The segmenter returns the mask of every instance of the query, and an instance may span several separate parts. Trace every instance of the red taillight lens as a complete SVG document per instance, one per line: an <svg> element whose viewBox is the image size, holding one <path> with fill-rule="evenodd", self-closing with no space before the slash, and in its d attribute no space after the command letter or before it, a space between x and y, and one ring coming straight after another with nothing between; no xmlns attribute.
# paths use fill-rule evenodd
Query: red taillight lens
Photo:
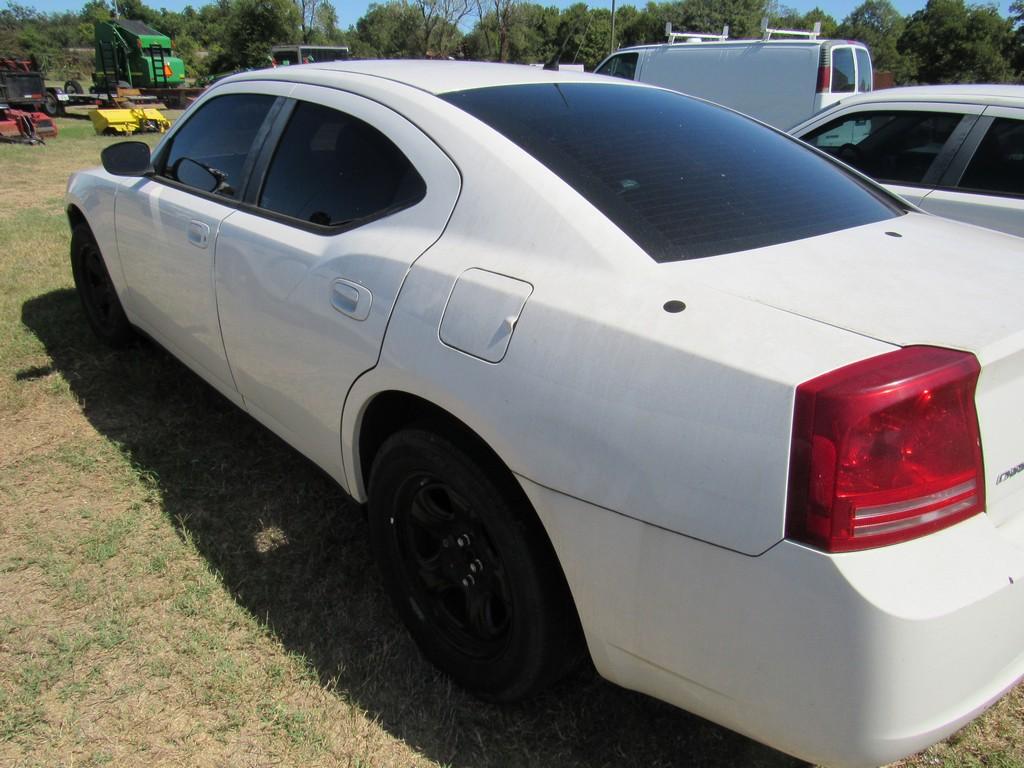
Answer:
<svg viewBox="0 0 1024 768"><path fill-rule="evenodd" d="M820 66L818 70L817 89L817 93L827 93L830 91L831 79L831 66Z"/></svg>
<svg viewBox="0 0 1024 768"><path fill-rule="evenodd" d="M974 396L980 368L973 354L931 347L908 347L835 370L800 385L796 391L787 512L787 537L832 552L871 548L914 538L958 522L984 509L983 465Z"/></svg>

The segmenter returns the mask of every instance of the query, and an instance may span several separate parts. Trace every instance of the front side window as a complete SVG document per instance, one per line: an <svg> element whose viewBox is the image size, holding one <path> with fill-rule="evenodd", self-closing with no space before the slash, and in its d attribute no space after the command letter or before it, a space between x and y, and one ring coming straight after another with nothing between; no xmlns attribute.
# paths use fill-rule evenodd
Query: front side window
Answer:
<svg viewBox="0 0 1024 768"><path fill-rule="evenodd" d="M301 101L294 110L273 157L258 204L264 209L319 226L343 226L366 220L410 206L423 198L426 190L424 181L399 148L374 127L354 117L330 108Z"/></svg>
<svg viewBox="0 0 1024 768"><path fill-rule="evenodd" d="M869 92L873 90L873 80L872 65L869 52L863 48L856 48L857 76L857 92L864 93Z"/></svg>
<svg viewBox="0 0 1024 768"><path fill-rule="evenodd" d="M919 184L923 182L926 175L948 139L962 118L961 114L900 111L863 112L837 119L803 137L805 141L880 181Z"/></svg>
<svg viewBox="0 0 1024 768"><path fill-rule="evenodd" d="M984 193L1024 195L1024 120L997 118L990 127L967 167L958 185L961 189Z"/></svg>
<svg viewBox="0 0 1024 768"><path fill-rule="evenodd" d="M621 54L613 57L604 63L595 73L599 74L613 76L631 80L635 79L635 73L638 60L638 52Z"/></svg>
<svg viewBox="0 0 1024 768"><path fill-rule="evenodd" d="M484 122L537 159L579 193L658 262L676 261L756 248L819 235L900 215L902 209L828 160L812 152L798 142L732 112L671 91L608 81L604 83L562 83L489 87L445 94L441 97Z"/></svg>
<svg viewBox="0 0 1024 768"><path fill-rule="evenodd" d="M198 190L208 192L214 191L225 197L238 200L241 196L245 163L254 149L254 140L276 97L259 94L230 94L214 98L202 105L174 135L162 167L162 175Z"/></svg>
<svg viewBox="0 0 1024 768"><path fill-rule="evenodd" d="M856 85L856 78L853 49L849 47L838 47L831 50L832 64L831 93L851 93L855 91Z"/></svg>

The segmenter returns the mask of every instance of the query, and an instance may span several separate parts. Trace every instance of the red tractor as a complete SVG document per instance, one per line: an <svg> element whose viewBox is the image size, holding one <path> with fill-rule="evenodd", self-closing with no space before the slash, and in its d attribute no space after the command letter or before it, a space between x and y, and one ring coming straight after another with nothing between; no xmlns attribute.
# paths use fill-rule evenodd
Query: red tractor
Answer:
<svg viewBox="0 0 1024 768"><path fill-rule="evenodd" d="M46 97L46 89L42 74L33 70L31 61L0 57L0 141L27 143L43 143L44 138L55 137L58 131L55 121L41 110Z"/></svg>

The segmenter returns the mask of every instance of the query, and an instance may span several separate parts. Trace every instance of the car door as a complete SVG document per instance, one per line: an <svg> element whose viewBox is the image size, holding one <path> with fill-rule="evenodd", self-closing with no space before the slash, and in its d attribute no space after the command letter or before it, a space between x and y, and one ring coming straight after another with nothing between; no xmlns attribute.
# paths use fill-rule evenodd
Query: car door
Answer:
<svg viewBox="0 0 1024 768"><path fill-rule="evenodd" d="M216 248L216 286L224 341L234 377L249 412L344 483L339 432L344 399L355 378L376 364L388 320L404 279L412 263L439 238L454 207L461 184L457 169L446 155L410 121L377 102L338 90L300 84L279 116L246 196L248 205L222 222Z"/></svg>
<svg viewBox="0 0 1024 768"><path fill-rule="evenodd" d="M982 106L908 102L900 103L866 104L839 110L797 133L798 137L869 176L912 203L919 204L935 186L982 111Z"/></svg>
<svg viewBox="0 0 1024 768"><path fill-rule="evenodd" d="M161 146L155 157L156 175L140 179L117 196L115 215L118 247L127 287L126 304L133 321L225 394L237 399L221 339L213 281L215 245L221 223L234 212L241 200L262 128L279 104L278 96L263 89L261 93L247 93L236 87L227 87L197 106ZM220 185L207 169L223 174Z"/></svg>
<svg viewBox="0 0 1024 768"><path fill-rule="evenodd" d="M920 207L935 214L1018 235L1024 237L1024 109L1008 107L988 107L968 138L938 187L925 198Z"/></svg>

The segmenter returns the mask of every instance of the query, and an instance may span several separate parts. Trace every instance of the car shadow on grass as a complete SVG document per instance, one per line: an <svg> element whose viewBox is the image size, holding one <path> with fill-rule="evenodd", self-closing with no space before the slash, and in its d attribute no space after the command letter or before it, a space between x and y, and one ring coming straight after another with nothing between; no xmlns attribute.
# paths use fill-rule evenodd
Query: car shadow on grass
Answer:
<svg viewBox="0 0 1024 768"><path fill-rule="evenodd" d="M147 341L117 353L105 349L90 333L73 290L57 290L24 303L21 320L37 336L99 433L118 444L135 467L155 478L168 520L190 536L237 602L272 632L289 651L304 655L323 684L363 709L389 732L433 760L461 768L481 766L794 766L800 762L661 702L603 681L588 667L533 700L509 706L486 705L452 686L420 657L387 602L369 552L364 513L324 473L220 395L157 346ZM23 379L46 375L52 368L43 365L21 373Z"/></svg>

